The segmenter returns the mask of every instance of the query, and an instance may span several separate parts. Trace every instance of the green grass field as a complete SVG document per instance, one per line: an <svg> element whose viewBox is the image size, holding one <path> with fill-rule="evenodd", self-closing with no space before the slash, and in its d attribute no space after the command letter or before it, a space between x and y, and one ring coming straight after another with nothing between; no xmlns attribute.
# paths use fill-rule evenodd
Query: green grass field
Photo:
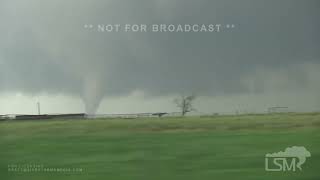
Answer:
<svg viewBox="0 0 320 180"><path fill-rule="evenodd" d="M201 117L175 118L123 119L58 120L36 121L6 121L0 122L0 180L22 180L67 179L82 180L86 179L135 180L173 180L177 179L185 180L234 179L247 180L279 180L288 179L320 180L320 114L314 113L312 114L290 114L256 115ZM265 154L282 151L286 148L292 146L304 146L310 151L312 155L303 166L303 170L294 172L266 172L264 165ZM78 171L68 172L20 172L8 170L8 165L24 166L26 164L40 165L46 168L77 168Z"/></svg>

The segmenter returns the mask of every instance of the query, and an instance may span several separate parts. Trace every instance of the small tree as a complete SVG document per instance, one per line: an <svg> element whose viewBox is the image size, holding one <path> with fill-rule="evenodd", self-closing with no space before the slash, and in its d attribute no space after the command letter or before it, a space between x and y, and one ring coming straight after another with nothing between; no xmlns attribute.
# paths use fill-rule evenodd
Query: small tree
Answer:
<svg viewBox="0 0 320 180"><path fill-rule="evenodd" d="M177 106L181 110L182 116L185 116L187 112L195 111L195 110L192 105L194 100L196 99L196 97L193 93L192 95L186 96L182 95L181 97L175 99L174 102Z"/></svg>

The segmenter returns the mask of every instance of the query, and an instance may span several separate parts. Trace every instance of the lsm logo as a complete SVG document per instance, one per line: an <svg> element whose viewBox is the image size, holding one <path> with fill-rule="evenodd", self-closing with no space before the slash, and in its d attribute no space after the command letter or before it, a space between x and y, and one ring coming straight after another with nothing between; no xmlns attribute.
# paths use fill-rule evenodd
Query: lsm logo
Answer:
<svg viewBox="0 0 320 180"><path fill-rule="evenodd" d="M306 157L311 157L311 153L304 147L295 146L286 148L284 152L282 151L274 153L269 154L269 153L265 155L265 170L268 171L296 171L296 169L302 170L302 166L306 161Z"/></svg>

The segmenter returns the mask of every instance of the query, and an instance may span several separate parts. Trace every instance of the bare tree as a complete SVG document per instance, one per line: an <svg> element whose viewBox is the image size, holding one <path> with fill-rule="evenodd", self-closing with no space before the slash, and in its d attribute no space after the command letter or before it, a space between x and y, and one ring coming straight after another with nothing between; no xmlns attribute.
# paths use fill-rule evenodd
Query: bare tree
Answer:
<svg viewBox="0 0 320 180"><path fill-rule="evenodd" d="M182 116L185 116L187 112L195 111L195 110L192 105L194 100L196 99L196 97L193 93L192 95L186 96L182 95L181 97L175 99L174 102L177 106L181 110Z"/></svg>

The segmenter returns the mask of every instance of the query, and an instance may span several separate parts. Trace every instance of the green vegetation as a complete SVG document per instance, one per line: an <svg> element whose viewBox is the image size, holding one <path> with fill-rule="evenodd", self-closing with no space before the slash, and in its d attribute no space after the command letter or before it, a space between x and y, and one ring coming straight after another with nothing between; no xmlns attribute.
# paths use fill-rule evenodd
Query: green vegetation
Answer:
<svg viewBox="0 0 320 180"><path fill-rule="evenodd" d="M85 180L83 179L138 180L164 180L179 179L183 180L236 179L269 180L298 179L319 180L320 176L319 168L320 164L320 114L284 114L262 115L225 116L203 117L171 118L123 119L58 120L42 121L8 121L0 122L0 179L7 180L13 180L20 179L25 180L64 179ZM278 152L292 146L304 146L310 151L312 155L303 166L303 171L289 172L265 172L264 167L264 157L266 153ZM8 171L8 166L14 164L20 165L29 164L42 165L47 168L81 168L83 172L16 172Z"/></svg>

